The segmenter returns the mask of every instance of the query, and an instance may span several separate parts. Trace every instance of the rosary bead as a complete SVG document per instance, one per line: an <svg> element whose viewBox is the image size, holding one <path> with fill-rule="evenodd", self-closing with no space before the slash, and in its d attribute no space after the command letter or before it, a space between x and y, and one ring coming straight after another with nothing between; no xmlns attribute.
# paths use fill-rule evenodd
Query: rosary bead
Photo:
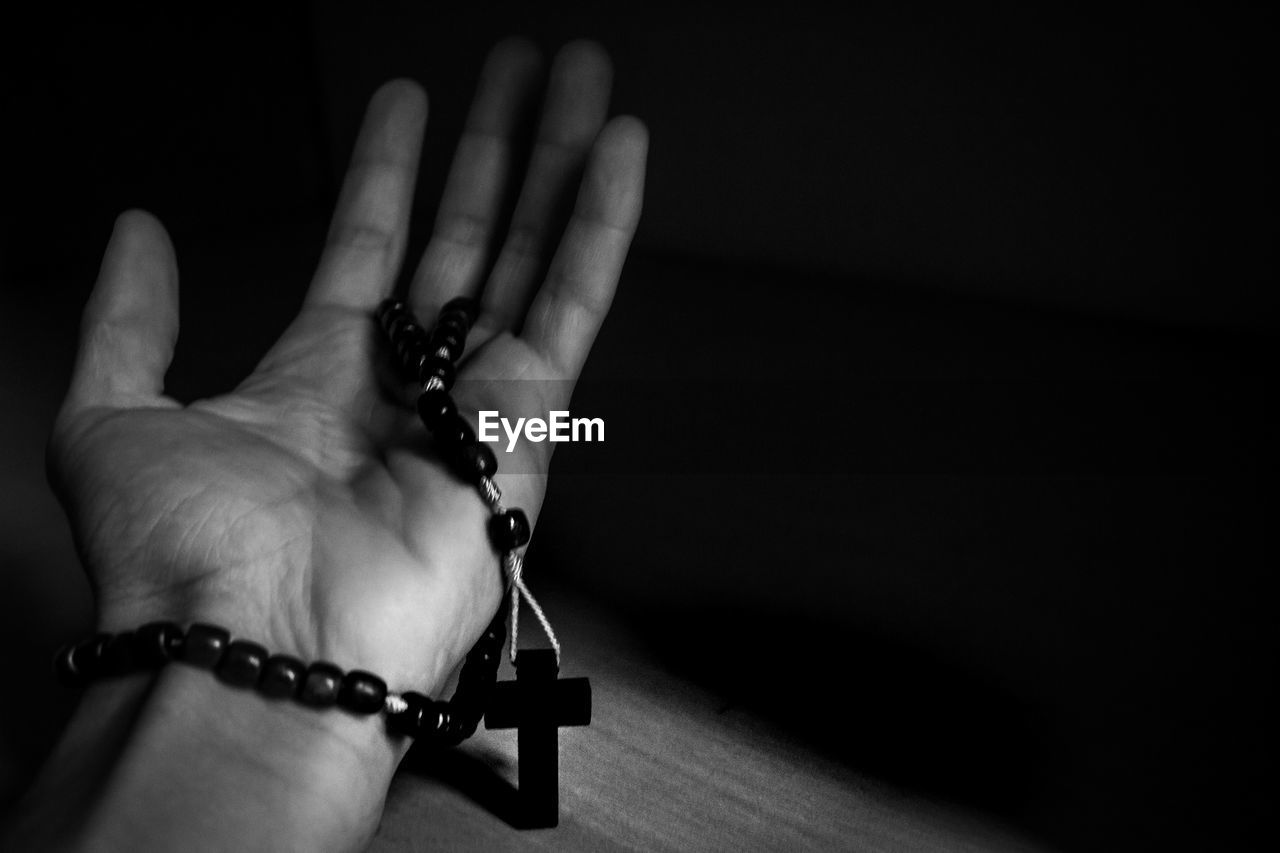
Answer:
<svg viewBox="0 0 1280 853"><path fill-rule="evenodd" d="M306 676L307 667L301 660L287 655L273 655L265 661L257 690L264 695L273 698L292 698L297 694Z"/></svg>
<svg viewBox="0 0 1280 853"><path fill-rule="evenodd" d="M495 674L500 664L501 656L501 647L492 647L482 639L467 655L463 670L464 674L469 667L482 672L491 671Z"/></svg>
<svg viewBox="0 0 1280 853"><path fill-rule="evenodd" d="M528 543L531 535L531 530L527 517L523 511L517 508L511 508L500 514L493 515L489 520L488 525L491 541L497 550L504 553L520 547Z"/></svg>
<svg viewBox="0 0 1280 853"><path fill-rule="evenodd" d="M440 704L423 695L415 692L406 692L400 696L407 706L406 710L387 715L387 726L393 733L417 738L434 731L438 727L439 710Z"/></svg>
<svg viewBox="0 0 1280 853"><path fill-rule="evenodd" d="M134 632L128 631L111 637L104 645L99 659L98 668L99 674L116 676L128 674L139 668L134 648Z"/></svg>
<svg viewBox="0 0 1280 853"><path fill-rule="evenodd" d="M455 448L475 444L477 440L474 430L470 426L468 422L463 416L456 414L451 420L443 424L433 432L433 437L439 445L445 448Z"/></svg>
<svg viewBox="0 0 1280 853"><path fill-rule="evenodd" d="M475 733L484 712L480 709L475 709L476 713L471 713L472 709L463 710L455 707L451 704L441 712L440 726L435 735L438 742L451 746L457 745Z"/></svg>
<svg viewBox="0 0 1280 853"><path fill-rule="evenodd" d="M65 646L55 659L55 672L60 682L67 686L76 687L85 685L97 675L99 659L111 635L105 634L97 634L92 638L77 644Z"/></svg>
<svg viewBox="0 0 1280 853"><path fill-rule="evenodd" d="M379 304L375 311L375 318L384 331L388 330L390 322L397 316L407 312L407 306L401 301L394 299L386 299Z"/></svg>
<svg viewBox="0 0 1280 853"><path fill-rule="evenodd" d="M398 350L407 345L426 341L429 336L419 325L410 318L399 317L393 323L392 343Z"/></svg>
<svg viewBox="0 0 1280 853"><path fill-rule="evenodd" d="M441 319L446 315L456 313L465 318L468 328L474 324L479 312L479 303L474 298L466 297L456 297L443 305L440 312Z"/></svg>
<svg viewBox="0 0 1280 853"><path fill-rule="evenodd" d="M384 681L371 673L360 671L350 671L343 676L337 703L343 708L356 714L373 714L382 709L388 689Z"/></svg>
<svg viewBox="0 0 1280 853"><path fill-rule="evenodd" d="M342 671L335 665L324 661L313 663L308 667L298 699L303 704L318 708L331 706L337 702L343 675Z"/></svg>
<svg viewBox="0 0 1280 853"><path fill-rule="evenodd" d="M456 326L452 325L438 326L430 333L427 344L427 351L432 352L442 349L447 350L446 358L455 362L460 358L465 348L465 333L460 334Z"/></svg>
<svg viewBox="0 0 1280 853"><path fill-rule="evenodd" d="M190 665L211 669L217 666L230 640L229 632L217 626L198 623L192 625L188 630L182 650L182 660Z"/></svg>
<svg viewBox="0 0 1280 853"><path fill-rule="evenodd" d="M469 482L478 484L482 477L492 477L497 471L497 463L495 455L487 444L475 440L458 446L452 456L453 467L460 476Z"/></svg>
<svg viewBox="0 0 1280 853"><path fill-rule="evenodd" d="M470 324L465 314L458 311L443 312L439 317L433 331L445 330L458 335L465 341L470 328Z"/></svg>
<svg viewBox="0 0 1280 853"><path fill-rule="evenodd" d="M398 343L410 334L412 329L419 328L412 315L407 312L399 312L388 318L387 327L387 333L394 343Z"/></svg>
<svg viewBox="0 0 1280 853"><path fill-rule="evenodd" d="M180 657L184 643L184 635L180 626L172 622L152 622L142 626L134 633L134 651L139 664L145 666L158 666Z"/></svg>
<svg viewBox="0 0 1280 853"><path fill-rule="evenodd" d="M433 434L444 424L456 416L457 410L449 394L442 390L434 390L421 393L417 400L417 410L423 423Z"/></svg>
<svg viewBox="0 0 1280 853"><path fill-rule="evenodd" d="M434 354L430 354L417 365L418 382L424 384L433 376L439 378L446 391L453 386L456 375L456 367L449 359Z"/></svg>
<svg viewBox="0 0 1280 853"><path fill-rule="evenodd" d="M260 645L244 640L235 640L229 644L216 670L217 676L226 683L241 687L252 687L257 684L269 655L268 651Z"/></svg>
<svg viewBox="0 0 1280 853"><path fill-rule="evenodd" d="M405 371L413 375L417 370L421 359L428 354L428 345L429 341L427 333L415 325L410 325L410 331L400 337L393 339L393 346L399 361Z"/></svg>

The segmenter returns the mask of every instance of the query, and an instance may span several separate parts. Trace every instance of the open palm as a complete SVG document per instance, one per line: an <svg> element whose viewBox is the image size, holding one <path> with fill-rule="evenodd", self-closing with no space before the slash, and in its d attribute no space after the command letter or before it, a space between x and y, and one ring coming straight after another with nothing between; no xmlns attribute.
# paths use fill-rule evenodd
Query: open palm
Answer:
<svg viewBox="0 0 1280 853"><path fill-rule="evenodd" d="M183 406L163 395L163 379L177 334L177 275L171 247L159 223L145 213L127 213L119 220L86 312L75 374L50 444L50 469L98 595L102 628L116 631L155 619L214 622L279 651L380 672L394 689L436 690L483 630L499 603L502 572L484 529L488 511L476 492L439 464L411 407L412 395L394 377L371 310L391 291L402 261L427 101L417 85L397 80L382 87L370 103L322 258L301 312L254 372L232 393ZM518 169L516 138L543 86L539 55L528 43L512 40L497 46L487 62L439 209L435 230L407 294L411 307L428 324L441 304L460 294L478 298L482 311L467 343L454 395L461 411L543 412L568 408L568 396L608 306L639 214L647 140L635 119L605 121L610 83L609 60L591 43L567 45L552 66L531 155L505 237L496 233L508 184ZM504 502L536 517L544 489L550 445L523 443L498 459Z"/></svg>

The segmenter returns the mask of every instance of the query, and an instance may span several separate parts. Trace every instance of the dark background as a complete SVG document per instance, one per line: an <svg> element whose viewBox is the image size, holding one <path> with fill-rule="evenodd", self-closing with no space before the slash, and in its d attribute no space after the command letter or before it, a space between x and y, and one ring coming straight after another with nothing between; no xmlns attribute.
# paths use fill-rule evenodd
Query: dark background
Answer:
<svg viewBox="0 0 1280 853"><path fill-rule="evenodd" d="M0 787L10 796L45 752L68 708L44 673L48 652L90 625L90 604L57 508L43 483L40 453L70 367L76 324L115 214L132 205L153 210L172 231L182 272L182 336L168 386L181 399L229 389L249 370L301 301L365 99L388 76L415 76L432 95L414 246L421 247L484 51L502 34L527 33L549 50L576 36L598 37L616 59L615 111L642 116L653 136L644 220L618 297L573 407L608 423L606 445L562 449L531 563L630 621L670 665L892 784L969 806L1066 848L1243 846L1270 812L1273 634L1265 565L1274 565L1266 357L1275 323L1274 90L1274 17L1260 12L933 10L794 2L748 12L738 4L432 4L292 5L245 13L63 11L6 31L0 395L4 477L0 624L11 681L0 714Z"/></svg>

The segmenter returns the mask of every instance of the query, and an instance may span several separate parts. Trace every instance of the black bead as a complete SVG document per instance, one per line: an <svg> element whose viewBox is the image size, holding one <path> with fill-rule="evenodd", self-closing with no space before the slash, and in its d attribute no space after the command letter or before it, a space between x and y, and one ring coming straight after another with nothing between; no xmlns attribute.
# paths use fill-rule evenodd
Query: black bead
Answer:
<svg viewBox="0 0 1280 853"><path fill-rule="evenodd" d="M268 651L260 645L244 640L235 640L228 645L217 667L216 674L224 682L234 686L245 687L252 687L257 684L269 655Z"/></svg>
<svg viewBox="0 0 1280 853"><path fill-rule="evenodd" d="M393 347L401 364L408 370L415 368L419 359L428 353L429 338L426 332L416 325L409 324L405 333L398 337L393 339Z"/></svg>
<svg viewBox="0 0 1280 853"><path fill-rule="evenodd" d="M487 444L477 441L471 441L457 446L455 451L451 455L451 461L455 470L461 477L469 482L478 483L482 477L491 477L497 472L497 463L495 455Z"/></svg>
<svg viewBox="0 0 1280 853"><path fill-rule="evenodd" d="M505 640L505 630L497 631L491 628L477 641L470 654L476 654L483 651L487 654L499 655L503 644Z"/></svg>
<svg viewBox="0 0 1280 853"><path fill-rule="evenodd" d="M455 707L463 709L477 720L482 717L497 680L497 667L488 668L469 663L460 674L457 688L451 702Z"/></svg>
<svg viewBox="0 0 1280 853"><path fill-rule="evenodd" d="M428 337L423 329L415 322L402 316L393 321L392 339L397 348L407 343L418 341L426 341Z"/></svg>
<svg viewBox="0 0 1280 853"><path fill-rule="evenodd" d="M456 311L441 313L437 321L436 325L433 329L433 333L443 330L459 336L465 341L470 328L470 323L464 313Z"/></svg>
<svg viewBox="0 0 1280 853"><path fill-rule="evenodd" d="M456 416L457 409L447 391L437 389L420 394L417 400L417 408L420 418L427 429L434 433L438 428Z"/></svg>
<svg viewBox="0 0 1280 853"><path fill-rule="evenodd" d="M145 666L159 666L180 656L184 641L184 635L180 626L172 622L152 622L142 626L134 633L134 653L139 664Z"/></svg>
<svg viewBox="0 0 1280 853"><path fill-rule="evenodd" d="M98 673L98 666L103 651L110 638L109 634L98 634L88 640L64 647L55 658L55 672L61 684L71 687L78 687L89 683Z"/></svg>
<svg viewBox="0 0 1280 853"><path fill-rule="evenodd" d="M449 359L433 354L429 354L417 364L417 376L420 383L425 384L433 377L440 379L446 391L453 386L456 376L456 367Z"/></svg>
<svg viewBox="0 0 1280 853"><path fill-rule="evenodd" d="M336 703L342 682L343 672L337 667L329 662L313 662L307 669L301 690L296 698L303 704L313 707L328 707Z"/></svg>
<svg viewBox="0 0 1280 853"><path fill-rule="evenodd" d="M451 325L447 326L439 326L432 331L428 339L426 348L428 352L434 353L442 349L446 350L446 357L455 362L460 358L465 348L465 334L459 334L456 326Z"/></svg>
<svg viewBox="0 0 1280 853"><path fill-rule="evenodd" d="M460 415L455 414L454 418L433 431L433 437L442 447L450 449L477 443L476 434L465 418Z"/></svg>
<svg viewBox="0 0 1280 853"><path fill-rule="evenodd" d="M504 513L492 515L488 523L488 527L492 543L498 551L505 552L518 548L528 543L531 535L531 531L527 517L523 511L517 508L507 509Z"/></svg>
<svg viewBox="0 0 1280 853"><path fill-rule="evenodd" d="M458 744L474 734L483 715L482 709L469 707L456 707L451 703L441 712L441 724L435 733L435 739L442 744L453 746Z"/></svg>
<svg viewBox="0 0 1280 853"><path fill-rule="evenodd" d="M404 312L395 312L384 316L381 325L387 340L393 343L397 340L393 330L406 322L412 322L412 317Z"/></svg>
<svg viewBox="0 0 1280 853"><path fill-rule="evenodd" d="M407 312L408 308L402 301L390 298L381 302L375 310L375 318L383 329L387 329L391 320L398 315Z"/></svg>
<svg viewBox="0 0 1280 853"><path fill-rule="evenodd" d="M298 692L306 675L307 667L301 660L287 655L271 655L264 664L258 684L258 691L269 698L293 698Z"/></svg>
<svg viewBox="0 0 1280 853"><path fill-rule="evenodd" d="M356 714L371 714L376 713L383 708L387 690L385 682L373 674L362 671L350 671L343 677L337 703L343 708Z"/></svg>
<svg viewBox="0 0 1280 853"><path fill-rule="evenodd" d="M468 326L474 325L479 312L479 303L474 298L466 297L456 297L443 305L440 311L440 316L455 313L462 315L466 320Z"/></svg>
<svg viewBox="0 0 1280 853"><path fill-rule="evenodd" d="M398 344L408 334L409 330L419 328L411 314L404 312L398 312L390 317L389 315L386 325L387 332L392 341Z"/></svg>
<svg viewBox="0 0 1280 853"><path fill-rule="evenodd" d="M445 733L447 736L447 729L469 729L463 737L469 737L483 718L494 691L496 679L469 684L460 682L456 691L449 703L450 714Z"/></svg>
<svg viewBox="0 0 1280 853"><path fill-rule="evenodd" d="M139 668L134 651L134 634L131 630L113 636L107 641L102 650L99 661L99 675L118 676L128 674Z"/></svg>
<svg viewBox="0 0 1280 853"><path fill-rule="evenodd" d="M230 640L230 635L227 630L211 625L198 623L192 625L187 632L182 651L182 660L190 665L211 669L217 666Z"/></svg>
<svg viewBox="0 0 1280 853"><path fill-rule="evenodd" d="M387 726L393 733L416 738L432 734L439 726L439 710L442 705L421 694L414 692L406 692L400 696L408 706L404 711L387 714Z"/></svg>
<svg viewBox="0 0 1280 853"><path fill-rule="evenodd" d="M474 669L478 672L490 672L495 674L500 665L501 657L501 649L492 647L481 640L467 655L463 669L463 675L470 669Z"/></svg>

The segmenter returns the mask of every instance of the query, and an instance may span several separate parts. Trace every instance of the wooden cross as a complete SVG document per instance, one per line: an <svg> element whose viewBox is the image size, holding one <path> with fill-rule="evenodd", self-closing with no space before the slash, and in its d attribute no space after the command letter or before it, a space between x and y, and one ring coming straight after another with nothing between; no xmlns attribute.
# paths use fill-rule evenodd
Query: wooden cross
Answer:
<svg viewBox="0 0 1280 853"><path fill-rule="evenodd" d="M490 706L485 716L486 729L518 728L518 781L521 823L526 828L556 827L559 815L558 756L558 727L590 725L591 709L590 683L586 678L558 679L558 665L554 651L547 649L519 650L516 661L517 680L496 683Z"/></svg>

